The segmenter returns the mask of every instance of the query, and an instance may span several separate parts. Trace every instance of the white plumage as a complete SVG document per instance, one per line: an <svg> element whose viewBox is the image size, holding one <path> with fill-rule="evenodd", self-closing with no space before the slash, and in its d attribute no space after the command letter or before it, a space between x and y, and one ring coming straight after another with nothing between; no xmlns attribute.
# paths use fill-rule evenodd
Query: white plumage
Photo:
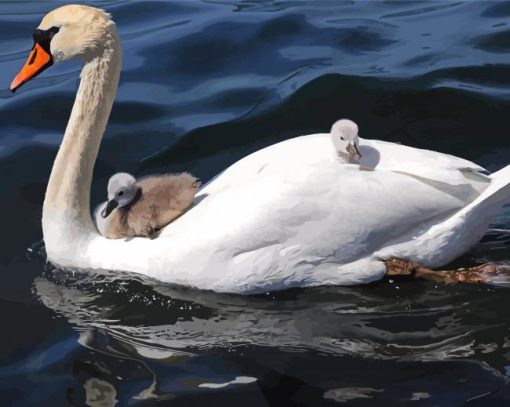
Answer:
<svg viewBox="0 0 510 407"><path fill-rule="evenodd" d="M510 166L488 177L476 173L481 170L476 164L451 156L373 140L360 140L361 166L341 160L331 143L330 134L309 135L285 141L256 152L235 163L198 193L197 204L163 231L157 239L108 240L98 233L90 217L89 194L93 165L112 105L120 69L120 47L114 25L106 14L87 6L65 6L47 14L39 28L46 30L58 23L61 28L52 41L52 52L57 52L54 40L65 50L64 55L81 55L84 61L80 86L68 126L51 174L43 210L43 231L49 261L59 266L84 269L106 269L141 273L162 281L224 292L250 293L289 288L330 284L360 284L383 277L385 270L384 259L390 257L408 258L429 267L444 265L466 251L481 238L490 222L510 196ZM374 162L374 150L379 154L379 160ZM86 32L85 37L76 34Z"/></svg>

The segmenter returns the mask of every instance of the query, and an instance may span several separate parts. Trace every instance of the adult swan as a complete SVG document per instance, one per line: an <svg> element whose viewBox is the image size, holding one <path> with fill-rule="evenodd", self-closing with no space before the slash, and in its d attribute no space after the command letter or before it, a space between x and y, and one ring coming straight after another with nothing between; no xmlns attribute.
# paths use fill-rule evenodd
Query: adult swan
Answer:
<svg viewBox="0 0 510 407"><path fill-rule="evenodd" d="M381 278L385 272L385 260L391 257L410 259L430 267L436 267L447 263L464 252L479 240L490 222L510 194L510 166L492 175L481 193L461 193L455 186L392 170L360 171L359 165L341 164L327 134L311 135L288 140L259 151L237 162L200 192L202 198L197 205L163 230L156 239L109 240L99 235L90 214L90 189L94 164L115 96L121 65L121 52L117 31L108 14L99 9L78 5L67 5L47 14L33 34L35 43L28 60L10 86L13 91L57 61L79 58L83 61L80 85L63 140L53 166L45 197L42 220L44 240L49 261L61 267L88 269L105 269L141 273L163 281L223 292L251 293L300 286L364 283Z"/></svg>

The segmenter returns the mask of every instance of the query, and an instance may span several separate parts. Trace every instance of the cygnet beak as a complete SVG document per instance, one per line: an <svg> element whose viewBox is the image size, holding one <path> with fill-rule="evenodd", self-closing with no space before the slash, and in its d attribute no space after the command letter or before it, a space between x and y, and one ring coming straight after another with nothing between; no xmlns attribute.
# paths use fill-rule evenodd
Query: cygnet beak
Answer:
<svg viewBox="0 0 510 407"><path fill-rule="evenodd" d="M351 159L356 162L359 162L362 156L356 144L354 143L349 143L346 149Z"/></svg>
<svg viewBox="0 0 510 407"><path fill-rule="evenodd" d="M114 209L118 206L118 202L114 200L110 200L105 207L101 213L102 218L105 218L109 216Z"/></svg>

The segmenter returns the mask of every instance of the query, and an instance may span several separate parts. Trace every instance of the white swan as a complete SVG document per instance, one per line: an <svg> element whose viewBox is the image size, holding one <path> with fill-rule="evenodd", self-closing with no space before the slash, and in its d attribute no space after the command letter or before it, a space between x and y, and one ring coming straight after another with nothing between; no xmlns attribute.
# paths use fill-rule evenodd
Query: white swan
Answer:
<svg viewBox="0 0 510 407"><path fill-rule="evenodd" d="M237 162L198 193L203 199L194 207L162 231L157 239L108 240L99 234L91 219L89 198L94 163L115 95L121 64L119 42L115 26L106 13L95 8L74 5L58 8L45 16L34 36L36 42L28 61L10 86L14 90L57 60L81 58L84 64L75 104L51 173L43 208L43 232L49 261L59 266L86 269L106 269L141 273L168 282L225 292L251 293L291 287L331 284L353 284L373 281L383 276L385 271L384 259L393 256L411 259L431 268L443 265L463 253L480 239L492 219L510 195L510 166L493 174L486 189L474 198L450 193L447 181L438 186L395 171L360 171L358 165L340 163L331 143L330 134L319 134L295 138L265 148ZM393 145L399 155L400 149L405 147Z"/></svg>

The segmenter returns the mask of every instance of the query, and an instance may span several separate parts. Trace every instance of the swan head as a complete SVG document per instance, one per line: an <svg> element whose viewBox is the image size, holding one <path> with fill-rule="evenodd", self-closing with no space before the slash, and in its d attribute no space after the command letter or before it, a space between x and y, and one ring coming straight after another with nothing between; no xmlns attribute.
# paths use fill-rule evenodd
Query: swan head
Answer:
<svg viewBox="0 0 510 407"><path fill-rule="evenodd" d="M115 26L109 14L100 9L83 5L65 5L50 12L45 16L33 34L34 44L26 63L12 82L10 88L14 92L25 83L39 74L56 62L79 58L85 61L89 61L104 53L108 40L116 37Z"/></svg>
<svg viewBox="0 0 510 407"><path fill-rule="evenodd" d="M108 201L101 214L103 218L108 217L113 210L118 207L124 207L132 203L137 197L140 191L136 183L136 179L130 174L121 172L112 176L109 180L107 189L108 193Z"/></svg>
<svg viewBox="0 0 510 407"><path fill-rule="evenodd" d="M359 142L358 127L356 123L348 119L341 119L334 123L330 132L333 144L338 154L349 157L349 160L356 163L360 161L361 155L358 148Z"/></svg>

